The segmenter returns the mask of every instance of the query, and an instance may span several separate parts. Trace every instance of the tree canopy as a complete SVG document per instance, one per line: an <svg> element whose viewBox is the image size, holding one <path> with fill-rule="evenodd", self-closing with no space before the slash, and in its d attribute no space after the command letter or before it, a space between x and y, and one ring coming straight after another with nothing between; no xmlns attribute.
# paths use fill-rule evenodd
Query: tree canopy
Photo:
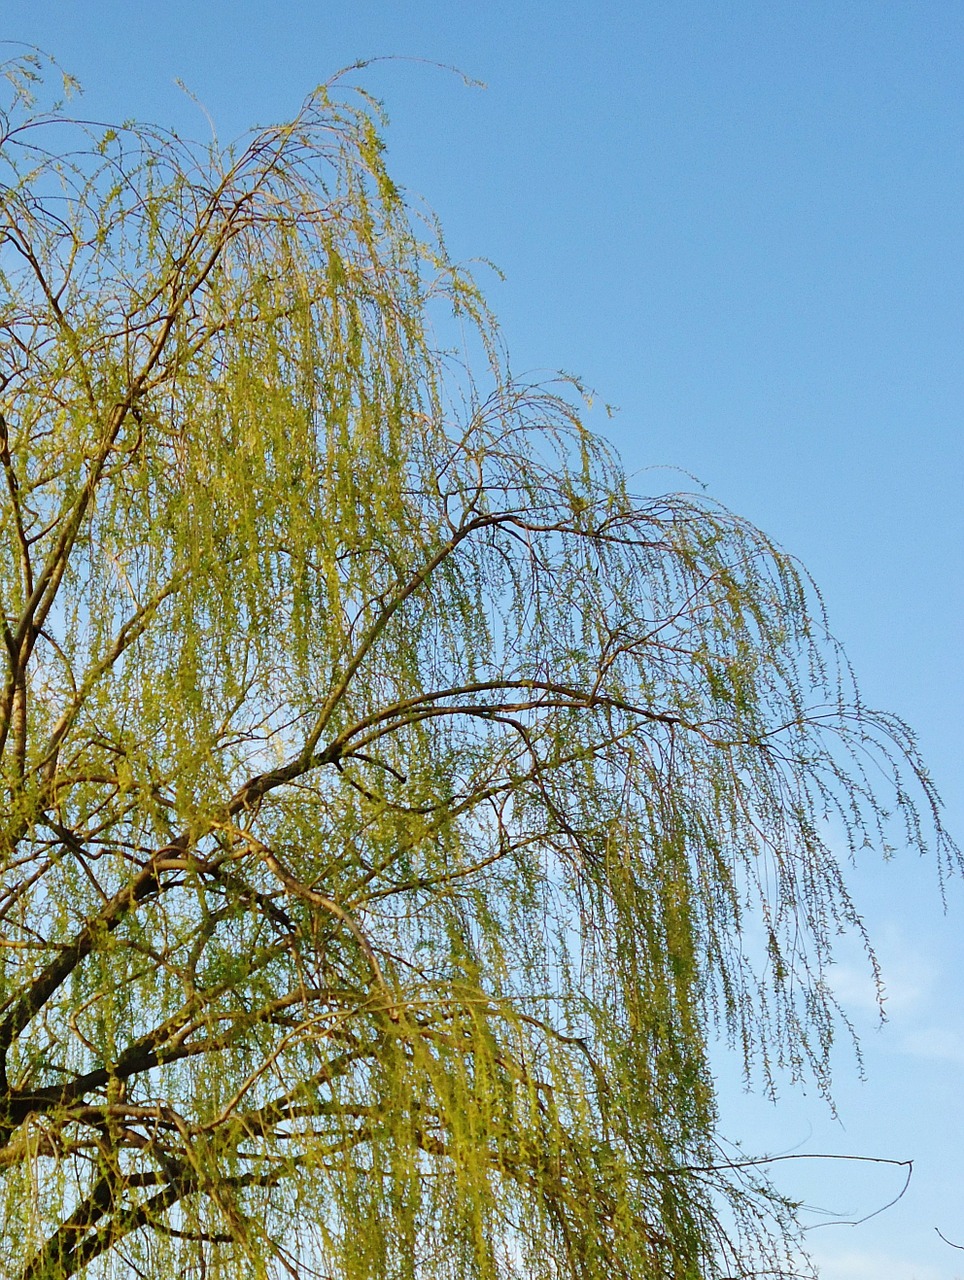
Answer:
<svg viewBox="0 0 964 1280"><path fill-rule="evenodd" d="M906 843L954 864L932 786L902 721L865 708L806 573L762 532L700 496L631 494L614 450L584 427L578 386L516 381L478 287L386 173L377 104L339 78L314 92L294 119L229 146L193 144L153 125L100 126L36 104L33 64L8 64L9 101L0 121L0 627L0 1270L18 1280L86 1276L637 1279L790 1274L795 1212L719 1133L708 1046L724 1033L764 1088L778 1069L828 1085L834 1033L847 1026L826 976L835 935L864 928L844 882L848 858Z"/></svg>

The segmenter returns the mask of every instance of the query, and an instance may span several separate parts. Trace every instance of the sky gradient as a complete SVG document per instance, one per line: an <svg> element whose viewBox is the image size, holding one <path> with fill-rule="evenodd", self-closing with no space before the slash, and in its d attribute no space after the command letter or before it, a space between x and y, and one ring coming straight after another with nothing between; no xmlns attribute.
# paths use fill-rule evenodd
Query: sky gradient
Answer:
<svg viewBox="0 0 964 1280"><path fill-rule="evenodd" d="M293 113L309 89L347 63L384 56L357 77L387 106L390 169L412 198L423 197L439 215L454 257L490 259L505 275L478 268L518 373L574 372L620 411L589 420L613 439L642 489L698 487L760 525L812 571L870 703L898 712L916 728L958 840L964 838L962 619L964 336L964 4L957 0L810 0L804 5L752 0L598 1L306 0L169 0L161 9L128 0L3 0L0 37L42 46L83 82L82 113L102 119L147 118L199 137L210 133L205 113L174 84L180 78L204 105L223 139ZM855 866L852 883L883 960L890 1020L880 1028L865 971L845 944L836 982L863 1037L866 1080L845 1051L838 1057L837 1118L813 1092L783 1089L777 1106L742 1093L737 1073L720 1053L724 1125L755 1151L841 1152L915 1160L915 1175L901 1203L860 1226L819 1226L809 1237L827 1280L951 1280L964 1274L964 1255L941 1243L935 1228L964 1244L964 885L949 883L945 916L933 864L900 856ZM862 1218L898 1192L900 1173L881 1166L783 1164L779 1184L835 1218ZM478 89L432 63L451 65L488 86Z"/></svg>

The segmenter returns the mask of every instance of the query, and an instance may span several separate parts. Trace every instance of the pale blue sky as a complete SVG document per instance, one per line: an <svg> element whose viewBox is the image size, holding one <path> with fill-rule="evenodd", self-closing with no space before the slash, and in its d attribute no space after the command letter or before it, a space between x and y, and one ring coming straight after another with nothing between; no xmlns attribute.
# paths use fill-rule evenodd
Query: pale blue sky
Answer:
<svg viewBox="0 0 964 1280"><path fill-rule="evenodd" d="M964 834L962 621L964 333L964 4L961 0L655 0L520 0L471 4L464 0L171 0L162 7L126 0L2 0L0 36L41 44L85 83L84 113L110 118L145 117L200 135L208 125L173 81L183 79L208 108L223 138L294 111L305 93L343 64L380 54L451 63L488 84L484 92L419 62L377 63L363 77L390 111L390 165L399 181L438 210L455 256L491 258L507 275L487 282L517 370L574 370L621 410L606 428L632 470L671 464L697 474L713 495L758 523L805 562L823 588L835 629L848 646L869 701L900 712L916 726L959 838ZM865 1034L868 1081L860 1085L846 1056L839 1061L839 1123L816 1098L785 1090L776 1109L731 1090L723 1112L749 1146L916 1158L915 1180L900 1205L860 1227L823 1227L811 1236L828 1280L950 1280L964 1273L964 1257L939 1242L934 1227L964 1242L964 886L950 885L948 918L942 917L933 867L910 858L856 868L853 886L878 939L891 995L891 1023L878 1031L859 971L843 963L839 981ZM783 1185L845 1216L870 1212L897 1188L887 1170L783 1166ZM667 488L689 482L667 471Z"/></svg>

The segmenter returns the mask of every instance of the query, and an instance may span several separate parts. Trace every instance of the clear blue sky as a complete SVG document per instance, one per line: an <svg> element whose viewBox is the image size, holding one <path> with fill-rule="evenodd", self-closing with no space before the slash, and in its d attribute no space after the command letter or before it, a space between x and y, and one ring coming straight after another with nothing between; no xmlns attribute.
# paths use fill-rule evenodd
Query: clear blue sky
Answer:
<svg viewBox="0 0 964 1280"><path fill-rule="evenodd" d="M168 0L162 7L119 0L4 0L0 36L41 44L85 83L84 113L110 118L143 117L203 135L207 122L173 82L180 77L204 103L223 137L293 112L307 91L343 64L380 54L451 63L488 84L484 92L419 62L377 63L364 78L390 111L390 161L397 179L439 211L455 256L491 258L506 274L487 286L518 370L574 370L621 410L613 423L599 422L618 443L630 471L667 464L695 473L713 495L754 520L806 562L823 589L835 628L848 646L869 701L900 712L916 726L959 838L964 834L962 620L964 348L964 4L959 0L580 0L462 0ZM964 1275L964 1256L941 1243L933 1228L964 1242L964 885L952 884L944 918L932 865L901 858L855 868L853 885L879 943L890 993L891 1022L879 1031L859 972L845 961L838 979L864 1032L868 1080L861 1085L846 1055L839 1060L839 1122L816 1097L785 1090L776 1109L728 1084L724 1115L749 1146L916 1158L916 1176L900 1205L859 1227L822 1227L810 1237L828 1280L949 1280ZM875 1167L783 1167L783 1185L845 1218L872 1211L896 1190L896 1176ZM690 483L666 471L666 488Z"/></svg>

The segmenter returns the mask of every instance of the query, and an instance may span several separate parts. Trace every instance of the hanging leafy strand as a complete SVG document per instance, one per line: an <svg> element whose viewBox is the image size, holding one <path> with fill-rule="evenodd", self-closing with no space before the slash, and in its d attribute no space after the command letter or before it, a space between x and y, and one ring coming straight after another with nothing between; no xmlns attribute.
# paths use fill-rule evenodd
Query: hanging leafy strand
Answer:
<svg viewBox="0 0 964 1280"><path fill-rule="evenodd" d="M828 1086L831 1044L842 1020L825 977L839 928L863 932L840 866L888 837L924 849L921 808L945 871L957 856L939 826L936 796L903 723L863 707L807 577L757 529L702 499L630 496L617 460L563 392L513 382L478 288L412 213L385 170L375 104L334 82L315 91L295 119L222 151L143 125L106 128L33 105L30 60L6 67L13 99L0 121L0 483L0 788L0 1270L19 1280L94 1275L586 1280L788 1274L794 1209L719 1139L707 1043L721 1026L765 1083L779 1066ZM482 339L475 376L439 344L428 317L444 331L453 316Z"/></svg>

